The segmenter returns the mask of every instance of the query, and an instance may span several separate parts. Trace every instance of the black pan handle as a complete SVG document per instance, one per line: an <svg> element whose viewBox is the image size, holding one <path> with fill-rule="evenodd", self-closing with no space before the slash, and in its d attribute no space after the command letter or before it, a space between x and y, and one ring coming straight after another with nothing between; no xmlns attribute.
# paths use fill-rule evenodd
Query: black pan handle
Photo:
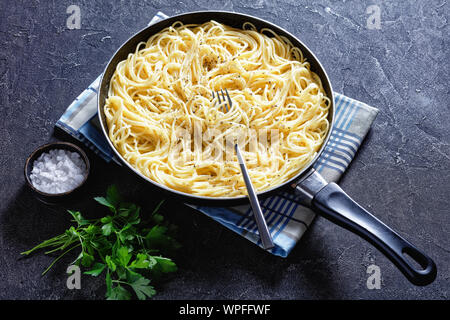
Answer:
<svg viewBox="0 0 450 320"><path fill-rule="evenodd" d="M432 259L425 254L359 205L350 197L335 183L327 183L318 173L314 171L306 178L296 185L296 189L303 197L313 210L327 219L356 234L363 238L372 244L394 263L410 282L416 285L422 286L430 284L435 280L437 273L436 266ZM415 261L421 268L415 266L408 260L406 254Z"/></svg>

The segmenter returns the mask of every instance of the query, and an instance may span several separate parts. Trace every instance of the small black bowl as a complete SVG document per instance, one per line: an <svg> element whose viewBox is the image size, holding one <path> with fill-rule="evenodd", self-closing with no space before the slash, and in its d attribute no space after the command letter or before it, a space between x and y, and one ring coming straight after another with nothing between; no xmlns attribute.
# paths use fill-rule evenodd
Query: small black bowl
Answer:
<svg viewBox="0 0 450 320"><path fill-rule="evenodd" d="M42 146L36 149L27 159L25 165L24 171L26 183L35 194L39 200L49 204L64 202L71 199L75 198L86 183L87 180L90 173L90 164L89 160L87 156L83 150L77 146L71 143L65 142L54 142ZM30 176L33 166L34 161L43 153L54 149L61 150L59 149L67 150L78 153L85 163L87 172L85 177L81 184L74 189L63 193L59 193L55 194L43 192L34 187L31 181Z"/></svg>

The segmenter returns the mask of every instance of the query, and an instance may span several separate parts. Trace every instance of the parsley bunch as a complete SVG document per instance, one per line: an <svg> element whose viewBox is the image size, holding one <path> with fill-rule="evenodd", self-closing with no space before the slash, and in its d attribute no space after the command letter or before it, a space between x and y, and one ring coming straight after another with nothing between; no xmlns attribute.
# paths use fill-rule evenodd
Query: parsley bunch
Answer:
<svg viewBox="0 0 450 320"><path fill-rule="evenodd" d="M85 219L80 212L68 210L78 226L72 226L62 234L45 241L21 254L28 255L39 249L47 248L46 254L57 252L62 252L43 273L43 275L60 259L69 252L77 248L81 249L80 253L72 264L80 265L87 269L84 273L96 277L103 273L106 281L106 298L120 300L131 299L132 295L129 289L133 290L137 297L142 300L152 297L156 292L154 287L150 285L150 278L159 278L161 274L177 271L177 267L172 260L161 256L161 252L169 252L180 246L170 235L175 227L163 222L164 218L158 212L162 201L144 221L140 214L141 208L133 203L124 202L118 192L117 187L114 185L108 188L106 196L93 198L99 203L109 208L112 214L96 219Z"/></svg>

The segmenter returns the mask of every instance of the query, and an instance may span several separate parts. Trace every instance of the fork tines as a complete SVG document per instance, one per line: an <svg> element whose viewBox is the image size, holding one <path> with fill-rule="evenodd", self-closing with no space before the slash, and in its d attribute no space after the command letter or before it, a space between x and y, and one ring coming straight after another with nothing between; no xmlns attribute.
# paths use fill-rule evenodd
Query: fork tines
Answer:
<svg viewBox="0 0 450 320"><path fill-rule="evenodd" d="M219 104L220 105L225 102L226 102L226 100L228 101L228 105L225 103L224 108L227 113L232 106L232 101L226 88L225 90L225 94L223 89L219 90L221 91L217 90L215 95L214 91L212 91L212 96L214 100L216 95L218 96L217 97ZM220 92L222 95L222 100L221 97ZM226 98L225 96L226 93Z"/></svg>

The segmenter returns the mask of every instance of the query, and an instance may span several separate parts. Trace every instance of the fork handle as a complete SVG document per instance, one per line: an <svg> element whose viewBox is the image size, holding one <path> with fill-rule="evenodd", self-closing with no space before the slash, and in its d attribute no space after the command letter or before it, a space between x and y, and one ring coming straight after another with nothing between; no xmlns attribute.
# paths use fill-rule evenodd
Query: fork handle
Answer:
<svg viewBox="0 0 450 320"><path fill-rule="evenodd" d="M272 238L270 232L268 228L263 214L257 197L255 192L251 181L244 161L239 148L238 144L235 144L235 149L238 159L240 167L247 190L249 199L256 222L261 240L262 245L264 249L268 250L273 248L274 246Z"/></svg>

